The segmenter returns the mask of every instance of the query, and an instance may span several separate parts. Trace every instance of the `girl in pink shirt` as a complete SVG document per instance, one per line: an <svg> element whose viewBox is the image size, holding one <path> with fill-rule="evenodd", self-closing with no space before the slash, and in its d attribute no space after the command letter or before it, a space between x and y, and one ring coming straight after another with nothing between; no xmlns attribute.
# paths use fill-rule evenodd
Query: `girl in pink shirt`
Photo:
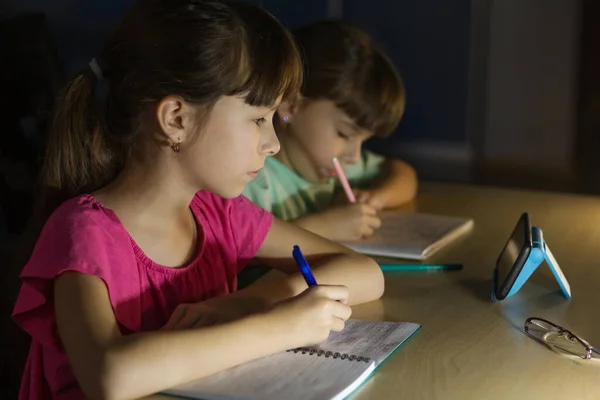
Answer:
<svg viewBox="0 0 600 400"><path fill-rule="evenodd" d="M340 331L350 314L349 305L376 299L383 293L383 276L374 261L273 217L239 196L245 186L263 166L265 158L280 150L271 119L280 101L293 99L301 84L301 66L297 50L287 31L267 12L243 2L207 0L138 0L96 58L68 83L58 103L42 176L44 187L64 196L45 223L22 275L23 284L14 312L15 321L33 337L21 388L21 399L128 399L148 395L219 371L262 356L323 341L331 331ZM280 280L258 283L236 293L236 274L253 259L286 273ZM290 256L294 243L300 245L313 267L319 286L307 289Z"/></svg>

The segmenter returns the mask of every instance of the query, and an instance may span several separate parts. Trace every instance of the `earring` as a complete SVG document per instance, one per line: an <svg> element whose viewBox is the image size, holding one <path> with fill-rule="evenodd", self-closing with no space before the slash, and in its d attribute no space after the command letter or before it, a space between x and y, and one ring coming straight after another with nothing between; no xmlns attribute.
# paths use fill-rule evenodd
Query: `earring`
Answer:
<svg viewBox="0 0 600 400"><path fill-rule="evenodd" d="M283 120L286 122L290 121L289 120L289 118L286 114L284 117L283 115Z"/></svg>
<svg viewBox="0 0 600 400"><path fill-rule="evenodd" d="M177 153L181 152L180 151L180 146L181 142L180 138L178 138L176 144L174 141L171 145L172 150Z"/></svg>

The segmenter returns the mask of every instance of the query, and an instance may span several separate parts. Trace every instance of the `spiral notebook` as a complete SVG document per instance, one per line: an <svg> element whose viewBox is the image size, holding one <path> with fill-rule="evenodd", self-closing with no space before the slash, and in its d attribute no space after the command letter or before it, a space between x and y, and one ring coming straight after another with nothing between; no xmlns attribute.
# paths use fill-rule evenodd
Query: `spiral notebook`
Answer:
<svg viewBox="0 0 600 400"><path fill-rule="evenodd" d="M211 400L281 400L312 400L343 399L359 387L387 357L421 327L417 323L377 322L357 320L349 320L342 332L332 333L326 342L318 346L291 350L249 362L196 381L167 390L163 393L184 397Z"/></svg>
<svg viewBox="0 0 600 400"><path fill-rule="evenodd" d="M470 230L473 225L473 219L441 215L420 213L409 213L393 211L386 211L379 214L383 225L370 237L359 241L347 242L343 244L361 253L378 256L417 260L422 260L431 256Z"/></svg>

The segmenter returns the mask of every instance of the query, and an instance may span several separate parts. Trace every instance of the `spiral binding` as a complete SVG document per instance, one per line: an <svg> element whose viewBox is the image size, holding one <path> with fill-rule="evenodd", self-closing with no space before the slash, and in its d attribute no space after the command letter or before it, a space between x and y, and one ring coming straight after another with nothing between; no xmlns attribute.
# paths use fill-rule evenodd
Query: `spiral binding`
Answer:
<svg viewBox="0 0 600 400"><path fill-rule="evenodd" d="M322 350L323 349L305 348L298 348L294 349L287 350L287 352L299 353L304 354L314 355L318 356L331 357L335 359L339 358L343 360L362 362L368 363L372 360L368 357L358 356L349 354Z"/></svg>

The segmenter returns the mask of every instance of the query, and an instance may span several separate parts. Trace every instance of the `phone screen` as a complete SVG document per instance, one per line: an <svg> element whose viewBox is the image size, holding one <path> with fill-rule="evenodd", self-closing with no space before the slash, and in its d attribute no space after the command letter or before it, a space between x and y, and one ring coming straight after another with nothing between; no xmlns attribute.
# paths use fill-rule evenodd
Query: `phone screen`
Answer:
<svg viewBox="0 0 600 400"><path fill-rule="evenodd" d="M530 224L528 214L524 213L520 218L506 245L502 251L497 261L496 268L496 289L501 288L506 289L504 293L500 293L496 290L498 297L503 298L508 294L508 290L512 287L512 282L507 282L516 263L522 264L528 255L531 248L531 241Z"/></svg>

